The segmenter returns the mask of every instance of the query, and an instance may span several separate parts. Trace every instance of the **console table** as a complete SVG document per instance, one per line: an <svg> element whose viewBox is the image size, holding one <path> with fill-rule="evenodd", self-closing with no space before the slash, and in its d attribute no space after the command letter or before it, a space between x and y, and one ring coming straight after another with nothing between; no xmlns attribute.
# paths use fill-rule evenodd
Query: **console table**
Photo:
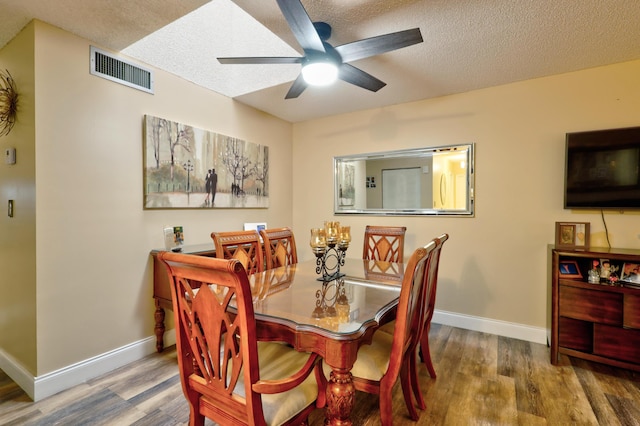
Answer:
<svg viewBox="0 0 640 426"><path fill-rule="evenodd" d="M619 266L618 275L625 263L640 264L640 250L636 249L591 248L586 250L556 249L551 247L552 266L551 329L551 364L557 364L560 353L575 357L619 367L640 371L640 288L622 284L611 284L605 281L598 283L588 283L588 271L593 268L593 261L609 260L613 266Z"/></svg>
<svg viewBox="0 0 640 426"><path fill-rule="evenodd" d="M156 337L156 348L158 352L162 352L164 348L164 343L163 339L165 330L165 309L173 309L168 275L164 266L157 258L157 253L167 250L161 249L156 249L151 251L153 259L153 295L156 305L154 330ZM216 257L215 248L213 242L209 244L191 245L182 247L181 253L212 257Z"/></svg>

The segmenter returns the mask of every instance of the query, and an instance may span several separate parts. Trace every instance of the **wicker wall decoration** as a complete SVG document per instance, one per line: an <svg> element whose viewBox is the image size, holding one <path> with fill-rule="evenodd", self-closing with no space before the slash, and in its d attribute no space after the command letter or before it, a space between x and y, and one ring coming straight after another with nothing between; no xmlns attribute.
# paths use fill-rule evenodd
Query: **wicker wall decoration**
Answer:
<svg viewBox="0 0 640 426"><path fill-rule="evenodd" d="M4 72L0 71L0 136L5 136L9 134L15 123L17 110L18 96L15 85L15 82L8 70Z"/></svg>

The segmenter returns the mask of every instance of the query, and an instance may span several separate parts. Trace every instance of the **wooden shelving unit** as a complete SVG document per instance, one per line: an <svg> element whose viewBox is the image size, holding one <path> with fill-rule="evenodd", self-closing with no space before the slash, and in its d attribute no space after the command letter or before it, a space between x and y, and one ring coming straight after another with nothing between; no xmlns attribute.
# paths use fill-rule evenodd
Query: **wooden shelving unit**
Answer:
<svg viewBox="0 0 640 426"><path fill-rule="evenodd" d="M592 266L592 260L609 259L613 265L621 265L625 263L640 263L640 250L626 249L591 248L587 250L552 249L551 254L552 291L551 304L552 313L551 324L551 364L557 364L559 353L571 356L624 368L640 371L640 289L623 285L611 285L607 283L593 284L587 281L588 271ZM566 278L560 274L559 268L565 261L574 261L583 278Z"/></svg>

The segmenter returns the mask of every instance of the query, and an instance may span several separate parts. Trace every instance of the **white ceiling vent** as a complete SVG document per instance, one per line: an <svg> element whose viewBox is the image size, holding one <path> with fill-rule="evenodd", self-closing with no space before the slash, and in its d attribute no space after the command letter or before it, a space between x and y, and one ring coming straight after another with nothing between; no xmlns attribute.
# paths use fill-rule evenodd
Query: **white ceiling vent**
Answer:
<svg viewBox="0 0 640 426"><path fill-rule="evenodd" d="M130 62L117 58L113 55L92 46L91 47L91 74L137 89L154 94L153 83L153 71L139 66Z"/></svg>

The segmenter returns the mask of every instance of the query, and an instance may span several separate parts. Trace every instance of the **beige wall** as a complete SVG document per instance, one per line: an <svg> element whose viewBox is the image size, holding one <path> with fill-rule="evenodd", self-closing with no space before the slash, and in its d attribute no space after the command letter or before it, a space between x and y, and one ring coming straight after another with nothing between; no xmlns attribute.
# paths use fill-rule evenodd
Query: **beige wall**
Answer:
<svg viewBox="0 0 640 426"><path fill-rule="evenodd" d="M291 125L164 72L155 72L155 96L89 74L90 42L41 22L34 25L36 107L35 134L36 152L19 148L19 162L36 164L36 206L26 211L18 203L13 224L31 217L31 229L35 214L37 240L35 244L37 283L22 274L26 263L32 276L34 249L22 248L14 264L3 260L1 292L4 316L5 294L11 295L5 276L21 275L19 281L10 285L26 285L29 290L15 290L29 310L0 324L0 347L39 376L152 336L154 326L151 275L149 250L164 246L162 234L164 225L183 225L187 244L211 243L210 233L215 230L241 229L244 222L267 222L269 226L292 225L291 156ZM270 209L165 210L143 211L142 124L145 113L270 146ZM33 179L20 178L17 170L1 166L3 181L6 174L13 182L11 186L16 193L33 190ZM37 319L37 348L31 343L26 349L4 333L33 335ZM15 236L13 241L1 241L2 256L24 238ZM11 223L0 215L0 235L6 236ZM29 66L23 77L20 67L11 65L21 81L29 78ZM8 60L0 62L3 66L19 54L13 51L6 53ZM33 103L34 93L25 93L25 102ZM25 124L21 122L16 128L17 137Z"/></svg>
<svg viewBox="0 0 640 426"><path fill-rule="evenodd" d="M2 71L9 70L16 83L18 95L18 111L17 122L9 134L0 138L0 152L4 155L4 150L11 147L16 149L17 161L15 165L6 165L3 159L0 163L0 349L9 357L19 360L32 375L36 373L36 251L35 184L36 175L34 150L35 146L34 63L34 27L30 25L23 30L4 48L0 50L0 67ZM14 200L14 218L9 218L7 214L7 200Z"/></svg>
<svg viewBox="0 0 640 426"><path fill-rule="evenodd" d="M357 153L476 142L476 218L340 216L334 218L351 226L353 237L351 255L359 256L362 245L362 234L366 224L407 225L406 253L435 236L446 231L451 237L443 250L436 308L443 311L544 328L547 323L547 244L554 242L554 222L559 221L591 221L593 245L606 245L604 227L598 211L578 212L563 209L564 138L566 132L639 125L640 97L640 61L621 64L522 82L446 97L310 121L294 125L293 168L294 224L300 235L333 216L332 157ZM605 216L612 246L640 248L640 213L607 212ZM301 258L311 258L309 246L300 237L299 250Z"/></svg>

